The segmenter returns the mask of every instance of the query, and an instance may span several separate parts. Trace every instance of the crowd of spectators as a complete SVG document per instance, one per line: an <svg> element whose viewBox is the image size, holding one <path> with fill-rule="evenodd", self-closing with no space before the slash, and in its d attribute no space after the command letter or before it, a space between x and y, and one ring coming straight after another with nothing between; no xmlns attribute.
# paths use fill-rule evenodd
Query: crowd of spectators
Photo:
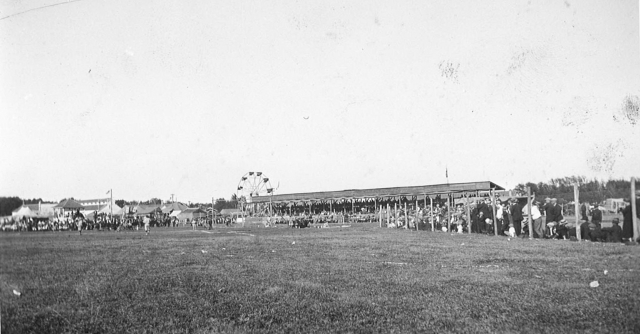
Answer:
<svg viewBox="0 0 640 334"><path fill-rule="evenodd" d="M546 198L544 204L533 200L530 210L526 198L511 198L502 200L487 198L468 205L462 204L451 206L442 203L415 209L394 206L389 210L378 211L363 209L355 213L323 211L319 213L312 213L304 210L289 213L279 212L272 216L263 214L267 227L285 223L291 227L325 226L331 223L338 224L368 222L379 222L389 228L402 228L463 233L469 232L473 233L514 237L526 237L567 240L577 238L576 231L579 230L581 240L608 242L616 242L627 241L633 238L630 204L621 211L624 226L620 227L620 219L616 217L611 220L611 226L603 227L603 212L598 203L581 203L579 229L576 229L575 219L565 219L563 211L555 198ZM210 229L215 225L230 225L234 220L229 216L205 217L179 220L166 214L139 216L111 216L107 214L94 214L89 220L78 211L50 218L10 217L0 219L0 231L80 231L84 230L115 231L138 230L148 224L151 227L167 227L189 226L195 229L200 227ZM533 231L529 231L529 212ZM639 198L636 205L640 206Z"/></svg>
<svg viewBox="0 0 640 334"><path fill-rule="evenodd" d="M89 217L86 217L78 211L74 212L70 211L63 214L45 218L39 217L6 217L0 218L0 231L11 232L62 231L78 231L78 232L90 230L103 231L116 231L139 230L145 226L145 220L148 219L149 226L154 228L187 226L195 228L202 227L211 229L214 224L224 224L229 225L232 221L230 217L216 216L212 221L211 217L204 217L180 220L176 217L172 217L168 214L157 214L125 216L112 216L108 214L94 214Z"/></svg>

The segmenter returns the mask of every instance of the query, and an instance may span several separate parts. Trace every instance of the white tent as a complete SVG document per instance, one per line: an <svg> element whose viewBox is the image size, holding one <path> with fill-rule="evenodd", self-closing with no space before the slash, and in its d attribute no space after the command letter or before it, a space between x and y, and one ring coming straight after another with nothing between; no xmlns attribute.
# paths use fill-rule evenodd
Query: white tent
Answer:
<svg viewBox="0 0 640 334"><path fill-rule="evenodd" d="M111 214L111 209L110 204L107 203L102 206L97 210L98 214ZM81 210L81 212L85 218L90 219L94 219L93 214L96 210ZM114 216L118 215L122 215L123 211L123 209L119 207L120 206L114 204L113 207L113 214Z"/></svg>
<svg viewBox="0 0 640 334"><path fill-rule="evenodd" d="M110 214L112 213L110 204L106 204L98 211L99 213ZM119 205L113 204L113 215L122 215L123 213L123 209L118 206Z"/></svg>
<svg viewBox="0 0 640 334"><path fill-rule="evenodd" d="M27 217L34 217L37 215L27 206L22 206L21 208L17 209L12 212L12 217L18 218Z"/></svg>

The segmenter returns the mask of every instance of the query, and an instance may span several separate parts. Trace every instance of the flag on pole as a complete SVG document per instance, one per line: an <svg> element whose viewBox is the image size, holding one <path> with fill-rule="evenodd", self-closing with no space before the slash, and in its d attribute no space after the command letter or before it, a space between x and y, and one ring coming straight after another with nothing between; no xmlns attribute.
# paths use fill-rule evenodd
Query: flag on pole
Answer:
<svg viewBox="0 0 640 334"><path fill-rule="evenodd" d="M446 167L446 176L448 179L448 167Z"/></svg>
<svg viewBox="0 0 640 334"><path fill-rule="evenodd" d="M106 194L108 194L112 191L110 189L109 192L108 190Z"/></svg>

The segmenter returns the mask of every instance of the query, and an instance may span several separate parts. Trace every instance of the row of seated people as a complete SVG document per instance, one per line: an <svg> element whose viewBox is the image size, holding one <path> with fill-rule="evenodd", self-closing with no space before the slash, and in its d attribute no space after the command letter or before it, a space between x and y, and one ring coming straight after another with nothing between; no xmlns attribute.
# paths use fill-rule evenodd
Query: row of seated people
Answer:
<svg viewBox="0 0 640 334"><path fill-rule="evenodd" d="M614 218L612 221L612 226L609 228L602 228L600 223L591 221L582 220L580 224L580 236L582 241L605 242L622 242L623 231L619 224L620 223L619 218ZM567 222L563 220L556 226L552 227L552 231L554 238L561 239L571 239L577 237L576 232L577 234L575 223Z"/></svg>

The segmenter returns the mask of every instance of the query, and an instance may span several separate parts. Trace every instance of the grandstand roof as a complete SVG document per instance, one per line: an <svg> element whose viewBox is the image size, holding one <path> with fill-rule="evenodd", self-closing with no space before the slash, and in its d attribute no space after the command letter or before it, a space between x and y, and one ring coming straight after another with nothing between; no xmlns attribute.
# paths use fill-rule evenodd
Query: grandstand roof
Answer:
<svg viewBox="0 0 640 334"><path fill-rule="evenodd" d="M379 198L402 196L417 196L447 194L473 193L482 191L497 190L504 190L504 188L490 181L482 181L478 182L456 183L447 184L416 186L383 188L365 189L357 189L337 191L319 192L286 194L267 196L257 196L251 198L251 203L282 202L317 201L325 200L346 199Z"/></svg>

